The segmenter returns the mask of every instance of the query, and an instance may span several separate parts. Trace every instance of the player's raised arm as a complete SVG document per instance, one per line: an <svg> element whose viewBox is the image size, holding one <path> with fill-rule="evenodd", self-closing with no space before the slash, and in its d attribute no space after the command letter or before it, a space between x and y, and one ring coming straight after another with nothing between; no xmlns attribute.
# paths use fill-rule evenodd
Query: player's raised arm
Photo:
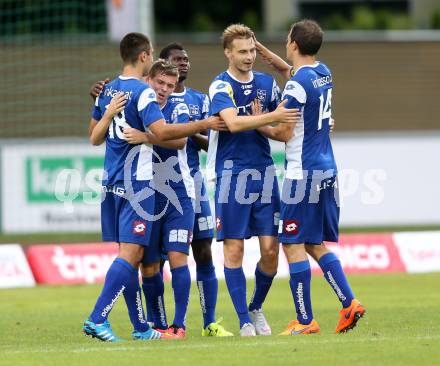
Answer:
<svg viewBox="0 0 440 366"><path fill-rule="evenodd" d="M125 94L120 93L113 97L104 114L100 120L96 122L96 120L92 119L91 124L96 123L90 134L90 142L94 145L101 145L105 140L106 134L109 128L110 123L115 115L123 111L124 108L127 101Z"/></svg>
<svg viewBox="0 0 440 366"><path fill-rule="evenodd" d="M293 67L290 65L279 56L266 47L261 43L255 39L255 43L257 51L260 56L265 63L277 71L284 79L289 80L292 75Z"/></svg>

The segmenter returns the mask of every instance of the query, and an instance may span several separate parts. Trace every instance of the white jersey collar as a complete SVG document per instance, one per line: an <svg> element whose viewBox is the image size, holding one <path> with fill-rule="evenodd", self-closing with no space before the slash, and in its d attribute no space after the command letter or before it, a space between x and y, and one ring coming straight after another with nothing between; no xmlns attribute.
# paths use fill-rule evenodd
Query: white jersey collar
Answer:
<svg viewBox="0 0 440 366"><path fill-rule="evenodd" d="M295 71L296 74L300 69L307 67L311 67L314 68L320 65L320 62L317 61L313 64L307 65L303 65L301 66L296 70Z"/></svg>
<svg viewBox="0 0 440 366"><path fill-rule="evenodd" d="M171 96L183 97L186 93L187 91L186 87L184 87L184 91L179 93L175 92L172 93Z"/></svg>
<svg viewBox="0 0 440 366"><path fill-rule="evenodd" d="M243 84L247 84L253 81L254 77L253 71L250 71L250 78L249 80L244 82L244 81L239 80L230 73L228 69L226 72L231 78L239 83Z"/></svg>
<svg viewBox="0 0 440 366"><path fill-rule="evenodd" d="M120 75L119 78L119 79L124 80L134 79L135 80L139 80L138 78L130 76L128 77Z"/></svg>

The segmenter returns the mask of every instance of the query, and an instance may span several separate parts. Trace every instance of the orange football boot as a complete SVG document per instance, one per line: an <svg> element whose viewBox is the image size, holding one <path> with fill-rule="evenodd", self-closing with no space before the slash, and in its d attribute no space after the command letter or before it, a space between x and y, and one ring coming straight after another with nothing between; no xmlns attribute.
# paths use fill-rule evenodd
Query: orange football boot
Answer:
<svg viewBox="0 0 440 366"><path fill-rule="evenodd" d="M344 333L352 329L356 326L358 320L365 314L366 310L362 305L357 299L353 299L349 307L341 309L339 313L340 318L335 331L337 333Z"/></svg>
<svg viewBox="0 0 440 366"><path fill-rule="evenodd" d="M168 328L167 333L173 335L174 337L175 338L180 339L184 339L186 335L186 331L185 328L181 327L179 327L173 324Z"/></svg>
<svg viewBox="0 0 440 366"><path fill-rule="evenodd" d="M283 332L279 333L279 335L294 335L307 334L320 333L320 329L319 325L316 320L313 319L309 324L305 325L301 324L298 320L294 320L288 323L287 327L286 328Z"/></svg>

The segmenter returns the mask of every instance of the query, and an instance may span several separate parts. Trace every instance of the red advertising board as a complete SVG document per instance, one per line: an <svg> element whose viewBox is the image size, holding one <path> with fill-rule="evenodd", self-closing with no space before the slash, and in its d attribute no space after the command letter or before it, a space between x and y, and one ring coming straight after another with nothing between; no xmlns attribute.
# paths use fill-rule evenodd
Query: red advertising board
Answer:
<svg viewBox="0 0 440 366"><path fill-rule="evenodd" d="M350 273L372 273L395 272L405 272L406 268L402 261L399 251L394 241L393 234L385 233L375 233L373 234L346 234L340 235L339 243L327 243L328 248L334 252L340 259L345 272ZM314 269L318 271L318 265L313 265Z"/></svg>
<svg viewBox="0 0 440 366"><path fill-rule="evenodd" d="M96 283L103 282L107 271L119 251L116 244L91 244L57 245L42 245L30 246L26 252L28 260L37 282L45 284L67 284Z"/></svg>

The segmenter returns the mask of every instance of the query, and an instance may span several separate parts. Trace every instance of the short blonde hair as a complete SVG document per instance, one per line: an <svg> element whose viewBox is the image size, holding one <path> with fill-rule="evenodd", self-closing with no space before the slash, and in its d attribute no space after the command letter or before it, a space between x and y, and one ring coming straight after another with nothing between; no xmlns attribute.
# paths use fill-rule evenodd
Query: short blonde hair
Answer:
<svg viewBox="0 0 440 366"><path fill-rule="evenodd" d="M253 31L248 27L242 24L233 24L229 26L223 31L222 37L223 49L230 48L230 47L234 39L246 39L253 38L255 37Z"/></svg>
<svg viewBox="0 0 440 366"><path fill-rule="evenodd" d="M149 72L149 78L153 78L159 74L161 74L169 76L174 76L179 77L178 67L163 59L157 59L153 64Z"/></svg>

